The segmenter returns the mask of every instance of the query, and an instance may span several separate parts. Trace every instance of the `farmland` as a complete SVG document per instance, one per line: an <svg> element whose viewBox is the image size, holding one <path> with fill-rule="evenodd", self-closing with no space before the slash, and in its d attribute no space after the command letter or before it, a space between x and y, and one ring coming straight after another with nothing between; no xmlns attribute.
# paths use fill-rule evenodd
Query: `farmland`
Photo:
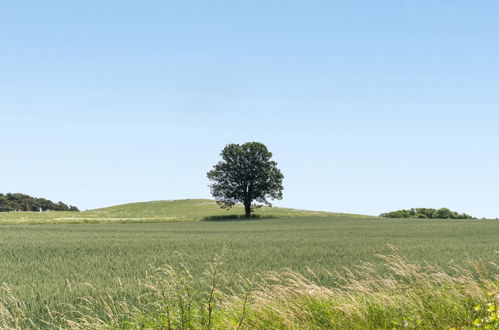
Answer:
<svg viewBox="0 0 499 330"><path fill-rule="evenodd" d="M45 305L57 311L63 303L76 304L79 297L100 295L105 292L115 296L127 297L132 303L141 290L138 284L151 268L167 264L178 265L181 261L191 270L194 276L201 276L208 261L226 248L223 269L228 275L228 286L236 273L249 278L259 272L287 268L304 274L309 266L325 285L334 286L334 279L327 273L333 271L344 272L344 267L352 267L365 260L379 266L382 262L375 254L392 254L395 246L398 253L411 261L439 266L452 273L451 266L482 260L488 272L493 273L497 270L487 262L498 262L499 222L491 220L438 220L392 219L286 210L263 210L266 218L247 220L216 220L227 211L215 210L211 213L191 207L190 213L185 211L185 204L159 202L148 205L131 205L89 212L85 217L103 219L132 218L145 223L108 223L50 224L51 218L34 219L49 224L37 225L0 225L0 279L11 287L16 297L27 303L28 316L37 320L47 317ZM217 221L161 221L157 214L186 212L186 218L199 220L204 215ZM169 206L177 206L178 210L165 211ZM143 218L154 218L155 222L144 222ZM9 214L9 220L15 222L13 218L16 214ZM81 218L83 213L75 215Z"/></svg>

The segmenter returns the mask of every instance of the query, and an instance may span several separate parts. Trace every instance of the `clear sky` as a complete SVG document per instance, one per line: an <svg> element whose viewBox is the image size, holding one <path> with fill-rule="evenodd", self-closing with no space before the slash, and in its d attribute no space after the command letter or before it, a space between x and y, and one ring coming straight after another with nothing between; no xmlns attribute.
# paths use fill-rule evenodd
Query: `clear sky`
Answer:
<svg viewBox="0 0 499 330"><path fill-rule="evenodd" d="M0 192L20 192L74 204L84 209L137 201L210 197L206 173L217 160L220 151L226 144L260 140L268 146L285 175L284 199L277 206L370 214L410 207L446 207L481 217L499 217L499 2L495 0L361 1L216 1L117 1L45 1L0 1Z"/></svg>

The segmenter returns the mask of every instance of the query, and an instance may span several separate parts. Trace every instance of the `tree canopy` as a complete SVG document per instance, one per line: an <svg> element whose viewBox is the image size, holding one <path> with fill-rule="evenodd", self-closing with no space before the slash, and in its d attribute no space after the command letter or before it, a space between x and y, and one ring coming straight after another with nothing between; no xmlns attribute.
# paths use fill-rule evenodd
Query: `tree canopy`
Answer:
<svg viewBox="0 0 499 330"><path fill-rule="evenodd" d="M245 216L250 217L251 213L254 209L263 205L273 206L268 200L282 199L283 183L283 174L277 167L277 163L271 159L272 154L263 143L256 142L250 142L242 144L229 144L220 153L222 160L213 166L213 170L209 171L206 175L213 184L210 184L211 192L218 204L225 208L229 208L233 206L237 203L242 203L245 208Z"/></svg>
<svg viewBox="0 0 499 330"><path fill-rule="evenodd" d="M32 197L28 195L17 193L0 194L0 212L23 211L79 211L77 207L65 204L61 202L55 203L51 201L44 198L38 198Z"/></svg>
<svg viewBox="0 0 499 330"><path fill-rule="evenodd" d="M470 215L463 213L462 214L454 211L452 211L447 208L434 209L432 208L412 208L408 210L400 210L381 214L380 217L393 218L411 218L444 219L476 219Z"/></svg>

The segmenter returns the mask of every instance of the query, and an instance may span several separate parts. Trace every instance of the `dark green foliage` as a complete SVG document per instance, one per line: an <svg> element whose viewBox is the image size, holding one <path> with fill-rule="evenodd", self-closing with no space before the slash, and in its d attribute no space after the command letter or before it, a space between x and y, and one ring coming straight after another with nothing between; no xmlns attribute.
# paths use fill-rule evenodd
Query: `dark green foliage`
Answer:
<svg viewBox="0 0 499 330"><path fill-rule="evenodd" d="M49 200L42 198L35 198L24 194L14 193L0 194L0 212L27 211L73 211L77 212L80 210L75 206L67 205L61 202L55 203Z"/></svg>
<svg viewBox="0 0 499 330"><path fill-rule="evenodd" d="M444 208L437 209L427 208L412 208L408 210L400 210L381 214L380 217L393 218L411 218L434 219L476 219L468 214L462 213L463 214Z"/></svg>
<svg viewBox="0 0 499 330"><path fill-rule="evenodd" d="M245 207L245 216L249 217L254 208L262 204L272 206L268 199L282 199L283 182L283 175L277 167L277 163L271 160L272 154L263 143L255 142L250 142L241 145L237 144L230 144L225 147L220 154L222 159L218 164L214 165L214 169L207 173L209 180L213 182L210 186L212 195L223 208L229 208L233 206L237 203L242 203ZM254 202L261 203L256 205Z"/></svg>

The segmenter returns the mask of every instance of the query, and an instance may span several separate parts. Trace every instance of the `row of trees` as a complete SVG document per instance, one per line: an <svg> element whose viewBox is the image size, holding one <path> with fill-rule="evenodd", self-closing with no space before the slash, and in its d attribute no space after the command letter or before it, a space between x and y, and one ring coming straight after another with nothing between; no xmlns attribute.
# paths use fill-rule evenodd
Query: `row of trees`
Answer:
<svg viewBox="0 0 499 330"><path fill-rule="evenodd" d="M380 214L381 217L392 218L415 218L438 219L476 219L470 215L463 213L459 213L446 208L435 209L431 208L412 208L408 210L400 210L392 212Z"/></svg>
<svg viewBox="0 0 499 330"><path fill-rule="evenodd" d="M28 195L17 193L9 193L5 194L0 194L0 212L27 211L73 211L78 212L79 210L76 206L68 205L61 202L55 203L49 200L42 198L35 198Z"/></svg>

